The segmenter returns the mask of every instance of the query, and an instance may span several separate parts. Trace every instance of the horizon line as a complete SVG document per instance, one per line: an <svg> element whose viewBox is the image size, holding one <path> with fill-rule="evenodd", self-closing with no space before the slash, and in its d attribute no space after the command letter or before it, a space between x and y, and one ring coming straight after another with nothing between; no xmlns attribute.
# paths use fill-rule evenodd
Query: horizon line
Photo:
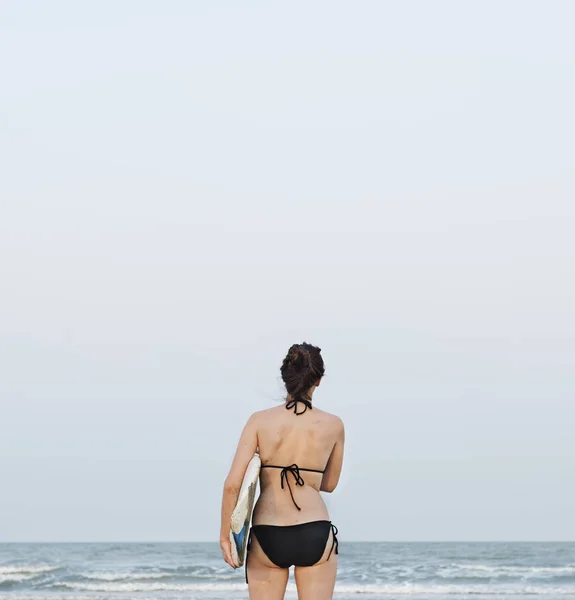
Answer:
<svg viewBox="0 0 575 600"><path fill-rule="evenodd" d="M218 544L218 540L74 540L60 540L56 541L44 540L22 541L13 540L7 541L0 540L0 545L3 544L173 544L177 543L194 544ZM393 540L356 540L346 539L345 543L575 543L575 540L516 540L512 539L476 540L472 539L466 540L449 539L443 540L419 540L409 539L403 540L399 539Z"/></svg>

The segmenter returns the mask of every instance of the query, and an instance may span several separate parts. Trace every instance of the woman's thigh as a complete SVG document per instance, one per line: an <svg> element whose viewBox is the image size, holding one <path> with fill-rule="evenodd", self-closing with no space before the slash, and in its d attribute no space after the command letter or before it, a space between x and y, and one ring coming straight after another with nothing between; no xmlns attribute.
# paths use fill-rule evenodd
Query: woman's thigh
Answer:
<svg viewBox="0 0 575 600"><path fill-rule="evenodd" d="M296 567L294 572L298 595L298 600L332 600L337 570L337 556L333 550L333 531L329 537L323 556L316 564L308 567Z"/></svg>
<svg viewBox="0 0 575 600"><path fill-rule="evenodd" d="M281 568L270 561L263 551L255 535L251 536L250 548L247 557L247 572L249 596L250 600L283 600L289 576L289 570L285 568Z"/></svg>

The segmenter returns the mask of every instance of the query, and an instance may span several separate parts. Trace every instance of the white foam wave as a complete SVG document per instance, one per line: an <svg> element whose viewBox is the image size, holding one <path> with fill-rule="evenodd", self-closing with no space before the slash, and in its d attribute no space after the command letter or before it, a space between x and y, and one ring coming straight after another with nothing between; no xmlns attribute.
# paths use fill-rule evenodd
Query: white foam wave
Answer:
<svg viewBox="0 0 575 600"><path fill-rule="evenodd" d="M334 593L373 595L377 594L425 596L432 595L509 595L575 595L575 586L565 587L505 586L482 585L474 586L448 585L433 585L407 584L336 584ZM198 583L180 584L174 583L134 582L82 583L63 582L56 585L80 591L99 592L163 592L167 591L180 592L192 592L211 591L215 592L238 591L246 591L246 583ZM288 591L296 591L295 585L291 583L287 586Z"/></svg>
<svg viewBox="0 0 575 600"><path fill-rule="evenodd" d="M575 574L575 564L552 567L516 566L518 565L487 565L468 563L467 564L453 563L451 566L459 569L471 571L483 571L490 574L499 572L506 573L516 573L520 574L539 573L562 574Z"/></svg>
<svg viewBox="0 0 575 600"><path fill-rule="evenodd" d="M135 580L160 579L172 576L168 573L149 573L127 572L86 572L81 573L81 577L92 580L109 581Z"/></svg>
<svg viewBox="0 0 575 600"><path fill-rule="evenodd" d="M59 567L55 566L43 565L5 565L0 567L0 575L25 574L36 574L53 571L58 569Z"/></svg>
<svg viewBox="0 0 575 600"><path fill-rule="evenodd" d="M46 596L46 594L38 595L28 595L18 594L17 599L20 600L48 600L49 597ZM99 596L89 595L66 595L66 600L94 600ZM148 598L145 600L166 600L159 597L157 598Z"/></svg>
<svg viewBox="0 0 575 600"><path fill-rule="evenodd" d="M437 595L441 596L450 595L494 595L498 596L513 595L575 595L575 587L565 588L545 588L529 586L517 587L518 588L495 586L476 586L440 585L396 584L370 584L352 585L335 585L335 593L358 594L403 595L424 596Z"/></svg>
<svg viewBox="0 0 575 600"><path fill-rule="evenodd" d="M95 583L67 582L61 582L53 585L59 587L64 587L77 590L96 592L149 592L172 591L178 592L197 591L246 591L246 583L228 584L187 584L167 583L123 582Z"/></svg>
<svg viewBox="0 0 575 600"><path fill-rule="evenodd" d="M0 574L0 584L5 583L13 582L15 583L28 580L33 578L37 575L31 574L14 573L12 574Z"/></svg>

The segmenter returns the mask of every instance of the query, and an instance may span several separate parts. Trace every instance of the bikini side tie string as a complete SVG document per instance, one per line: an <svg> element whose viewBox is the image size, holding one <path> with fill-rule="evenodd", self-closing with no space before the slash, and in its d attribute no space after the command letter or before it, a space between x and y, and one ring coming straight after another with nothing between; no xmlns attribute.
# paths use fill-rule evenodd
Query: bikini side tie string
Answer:
<svg viewBox="0 0 575 600"><path fill-rule="evenodd" d="M335 546L335 554L337 555L338 553L339 545L337 537L338 530L336 526L332 523L330 522L331 527L333 535L333 542L328 556L328 560L330 558Z"/></svg>
<svg viewBox="0 0 575 600"><path fill-rule="evenodd" d="M248 535L248 539L246 548L245 563L245 574L246 584L248 584L247 561L248 563L248 554L251 548L252 532L252 528L250 527Z"/></svg>

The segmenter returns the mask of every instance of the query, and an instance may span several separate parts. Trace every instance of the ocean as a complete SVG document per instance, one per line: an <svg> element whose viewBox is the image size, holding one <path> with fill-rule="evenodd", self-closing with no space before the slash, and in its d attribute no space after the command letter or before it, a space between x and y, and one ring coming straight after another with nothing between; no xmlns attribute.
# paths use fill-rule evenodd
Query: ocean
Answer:
<svg viewBox="0 0 575 600"><path fill-rule="evenodd" d="M517 600L536 597L543 600L575 598L575 542L409 542L353 543L340 540L339 568L334 598L344 600L363 598L367 600L409 598L454 599L473 596L474 600L502 598ZM233 570L224 563L216 543L0 543L0 598L7 600L155 600L236 600L248 598L243 569ZM292 573L285 598L297 598Z"/></svg>

